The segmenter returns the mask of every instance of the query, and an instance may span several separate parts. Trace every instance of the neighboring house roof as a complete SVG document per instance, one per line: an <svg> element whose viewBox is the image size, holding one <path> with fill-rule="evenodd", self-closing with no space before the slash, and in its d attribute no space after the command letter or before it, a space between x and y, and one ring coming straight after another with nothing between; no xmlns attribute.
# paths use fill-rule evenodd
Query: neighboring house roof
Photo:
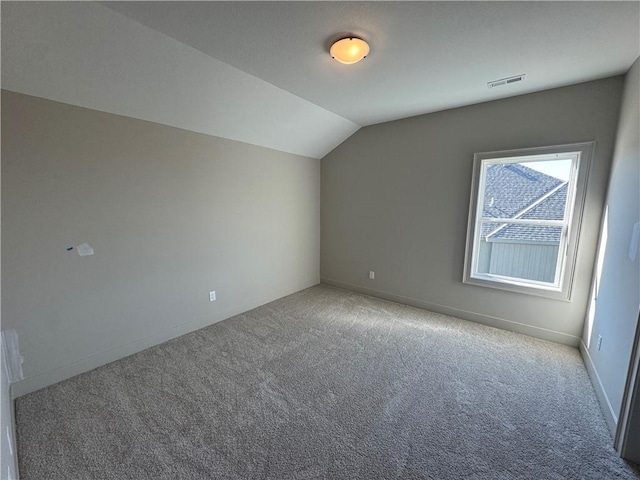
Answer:
<svg viewBox="0 0 640 480"><path fill-rule="evenodd" d="M564 216L564 211L566 203L567 191L568 184L564 182L552 193L532 208L524 213L520 218L529 219L563 220Z"/></svg>
<svg viewBox="0 0 640 480"><path fill-rule="evenodd" d="M564 215L567 193L567 182L532 169L520 164L499 164L489 166L486 180L484 209L483 213L485 217L502 218L542 219L561 220ZM560 241L561 227L534 226L530 225L484 224L482 234L489 241L508 241L549 242L556 243Z"/></svg>

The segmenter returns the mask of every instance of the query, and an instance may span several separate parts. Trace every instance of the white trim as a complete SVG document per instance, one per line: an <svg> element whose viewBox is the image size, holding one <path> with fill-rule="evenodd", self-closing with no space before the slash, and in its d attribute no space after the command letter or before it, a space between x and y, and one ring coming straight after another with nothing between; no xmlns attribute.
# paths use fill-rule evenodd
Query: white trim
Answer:
<svg viewBox="0 0 640 480"><path fill-rule="evenodd" d="M489 282L496 281L505 286L514 285L524 288L529 288L561 293L563 288L563 281L565 269L565 256L569 230L572 220L573 204L577 180L575 173L579 169L581 151L549 155L533 155L502 158L484 158L483 154L474 155L474 163L479 160L481 173L477 199L476 216L474 224L474 240L471 263L471 278ZM493 222L493 218L484 218L484 193L486 182L486 174L489 166L494 165L520 163L530 163L544 161L556 161L560 159L570 161L570 181L562 183L533 203L514 215L513 220L509 220L503 225L485 237L487 239L510 224L525 224L562 227L561 236L557 255L554 279L553 283L500 275L493 275L477 271L477 263L479 256L479 247L482 237L482 223ZM563 220L560 222L548 220L525 220L519 218L556 192L568 183L568 188L563 215Z"/></svg>
<svg viewBox="0 0 640 480"><path fill-rule="evenodd" d="M573 144L495 152L478 153L474 155L472 180L463 275L463 282L472 285L494 288L564 301L571 301L571 298L580 231L586 195L588 175L595 142L585 142ZM497 219L482 219L482 210L486 169L482 167L487 164L514 163L524 163L543 160L555 160L566 158L571 159L572 164L568 190L561 238L556 263L556 277L553 283L529 281L525 279L514 279L504 276L477 273L475 263L479 257L481 231L480 222L504 223ZM534 224L539 222L512 219L507 222ZM543 223L551 225L557 222L550 220ZM549 193L555 193L561 185Z"/></svg>
<svg viewBox="0 0 640 480"><path fill-rule="evenodd" d="M495 274L477 273L471 278L475 279L486 280L488 281L526 288L535 288L538 290L553 292L561 292L561 288L552 284L534 280L523 280L519 278Z"/></svg>
<svg viewBox="0 0 640 480"><path fill-rule="evenodd" d="M481 314L443 305L428 302L410 297L403 296L379 290L372 289L353 284L332 279L323 276L320 283L387 300L446 315L500 329L506 330L573 347L577 347L580 341L579 337L561 332L525 324L497 317Z"/></svg>
<svg viewBox="0 0 640 480"><path fill-rule="evenodd" d="M615 437L618 421L618 417L610 402L596 368L595 365L583 340L581 338L579 345L579 349L598 399L604 417L612 437L613 439Z"/></svg>
<svg viewBox="0 0 640 480"><path fill-rule="evenodd" d="M501 224L503 223L521 225L553 226L564 226L565 222L561 220L549 220L527 219L522 219L515 217L511 219L505 218L484 218L480 219L479 223L485 223L483 224L492 223ZM502 227L486 236L487 239L498 231L504 227ZM529 210L529 207L526 209Z"/></svg>
<svg viewBox="0 0 640 480"><path fill-rule="evenodd" d="M0 388L1 398L0 402L9 404L9 418L7 419L9 431L6 433L8 436L7 440L10 455L9 459L3 456L0 463L2 470L0 474L3 480L16 480L20 478L19 471L19 464L17 454L16 429L15 412L15 390L12 386L9 380L9 370L7 362L7 353L5 349L5 343L0 343L0 354L2 357L1 365L3 378L3 388ZM1 432L3 442L5 441L5 432ZM6 380L6 385L4 385L4 380Z"/></svg>
<svg viewBox="0 0 640 480"><path fill-rule="evenodd" d="M636 328L628 373L623 396L623 399L618 426L614 440L614 446L623 458L636 462L638 461L638 453L640 450L636 439L630 440L630 423L638 423L634 415L638 415L636 405L640 400L640 315L638 316L639 322Z"/></svg>

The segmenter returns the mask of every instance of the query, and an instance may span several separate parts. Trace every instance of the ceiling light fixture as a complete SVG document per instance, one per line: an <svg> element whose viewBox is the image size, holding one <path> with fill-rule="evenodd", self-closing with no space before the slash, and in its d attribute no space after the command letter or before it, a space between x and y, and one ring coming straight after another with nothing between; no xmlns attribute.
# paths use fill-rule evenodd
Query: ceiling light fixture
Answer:
<svg viewBox="0 0 640 480"><path fill-rule="evenodd" d="M359 62L369 54L370 48L367 42L357 37L347 37L333 43L330 49L330 54L332 58L344 64L353 64Z"/></svg>

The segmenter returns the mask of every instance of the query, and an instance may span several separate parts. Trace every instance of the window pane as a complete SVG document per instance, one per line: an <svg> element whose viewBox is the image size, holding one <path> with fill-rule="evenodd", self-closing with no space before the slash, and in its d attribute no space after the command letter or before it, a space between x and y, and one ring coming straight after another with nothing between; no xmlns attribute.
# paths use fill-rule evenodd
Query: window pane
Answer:
<svg viewBox="0 0 640 480"><path fill-rule="evenodd" d="M553 226L483 223L481 227L482 232L477 252L477 272L481 274L490 274L554 284L556 279L556 272L559 248L563 227Z"/></svg>
<svg viewBox="0 0 640 480"><path fill-rule="evenodd" d="M568 232L579 232L588 171L593 142L566 145L474 154L472 194L463 281L470 284L570 301L575 265L574 260L579 236Z"/></svg>
<svg viewBox="0 0 640 480"><path fill-rule="evenodd" d="M564 220L567 198L568 184L572 163L571 159L558 160L514 163L485 164L485 178L483 208L483 218L509 218L559 220Z"/></svg>

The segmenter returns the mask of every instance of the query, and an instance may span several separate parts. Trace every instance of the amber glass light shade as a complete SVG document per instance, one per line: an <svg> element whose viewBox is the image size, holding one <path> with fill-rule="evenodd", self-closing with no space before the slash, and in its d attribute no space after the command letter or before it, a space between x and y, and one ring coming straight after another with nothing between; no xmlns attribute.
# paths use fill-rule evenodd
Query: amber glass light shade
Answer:
<svg viewBox="0 0 640 480"><path fill-rule="evenodd" d="M355 37L349 37L337 41L331 46L330 53L334 59L344 64L353 64L358 62L367 56L370 50L369 45L362 39Z"/></svg>

